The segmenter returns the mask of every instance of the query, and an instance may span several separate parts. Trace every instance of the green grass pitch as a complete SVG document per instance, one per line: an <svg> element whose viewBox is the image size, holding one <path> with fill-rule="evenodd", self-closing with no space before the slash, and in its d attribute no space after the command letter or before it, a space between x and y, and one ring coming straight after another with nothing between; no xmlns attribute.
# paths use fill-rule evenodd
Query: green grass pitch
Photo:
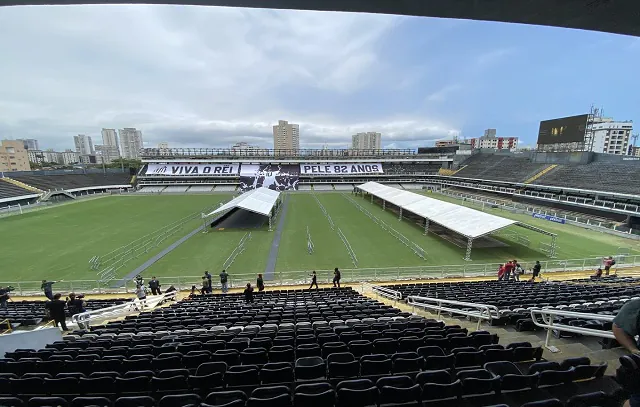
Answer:
<svg viewBox="0 0 640 407"><path fill-rule="evenodd" d="M48 209L0 219L0 245L3 253L0 283L46 279L95 280L96 274L88 268L88 260L95 255L102 255L188 215L229 200L231 196L226 194L196 195L114 196L62 205ZM383 268L469 264L463 260L464 250L432 234L424 236L421 228L405 220L399 221L394 213L359 197L355 200L374 215L423 248L427 254L426 261L366 216L339 192L329 192L316 195L349 242L358 259L358 268L372 275ZM305 277L311 269L354 268L351 259L336 230L332 229L312 194L299 192L288 194L288 206L276 261L276 278ZM187 278L195 283L205 269L217 274L246 231L226 229L199 233L151 266L144 274L148 276ZM575 259L616 254L619 247L631 248L633 253L640 253L640 243L570 225L563 225L490 208L489 212L528 223L558 234L558 259ZM550 242L548 237L517 227L508 229L528 236L532 242L529 248L507 240L508 247L473 249L473 264L495 263L514 258L524 261L545 260L545 255L538 250L539 242ZM265 271L274 234L263 228L252 230L252 238L230 268L230 274L250 276ZM197 227L200 223L193 221L176 235L164 242L158 251ZM121 278L155 253L150 252L148 257L133 260L118 273ZM307 254L307 227L315 246L315 253ZM432 197L459 203L460 201L433 193Z"/></svg>

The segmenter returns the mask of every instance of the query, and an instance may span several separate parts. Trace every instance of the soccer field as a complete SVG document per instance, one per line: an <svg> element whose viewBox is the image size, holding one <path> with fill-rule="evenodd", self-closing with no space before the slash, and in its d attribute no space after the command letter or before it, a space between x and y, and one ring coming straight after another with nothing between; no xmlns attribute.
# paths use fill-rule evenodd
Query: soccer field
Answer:
<svg viewBox="0 0 640 407"><path fill-rule="evenodd" d="M339 228L351 247L363 276L383 273L382 269L391 268L451 265L496 263L515 258L525 263L536 260L546 260L546 255L539 250L539 242L549 243L549 237L519 227L508 227L530 239L531 244L526 247L501 236L496 237L505 246L488 248L473 248L471 264L463 260L465 250L433 234L424 236L422 228L406 220L399 221L397 215L350 193L329 192L315 194L298 192L288 194L286 208L274 222L274 231L269 232L266 227L251 230L209 229L208 233L198 233L149 267L143 274L149 276L185 278L194 284L206 269L217 275L244 235L251 231L251 238L229 268L230 274L248 276L267 271L270 257L275 266L266 279L294 278L303 279L310 270L349 269L355 268L346 246L338 233ZM115 196L62 205L48 209L0 219L0 246L3 250L2 276L0 283L46 279L55 280L96 280L96 272L89 269L88 262L92 256L103 255L184 217L229 200L232 195L224 194L203 195ZM528 223L558 234L558 261L617 254L620 247L630 248L632 253L640 253L638 242L566 224L560 224L490 208L492 213ZM117 274L118 279L124 277L151 257L200 225L199 220L192 220L157 248L127 263ZM348 198L352 198L371 214L422 248L426 254L425 260L355 206ZM314 252L310 255L307 250L307 230L314 244ZM283 223L280 240L274 240L280 219ZM320 207L320 203L333 220L334 230ZM435 198L461 203L451 198L431 194Z"/></svg>

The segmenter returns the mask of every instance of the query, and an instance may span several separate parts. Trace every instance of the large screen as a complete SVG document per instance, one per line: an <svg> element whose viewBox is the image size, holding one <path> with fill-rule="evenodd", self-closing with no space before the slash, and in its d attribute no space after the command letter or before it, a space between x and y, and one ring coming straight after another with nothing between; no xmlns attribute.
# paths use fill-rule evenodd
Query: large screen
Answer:
<svg viewBox="0 0 640 407"><path fill-rule="evenodd" d="M560 143L583 142L588 118L588 114L568 117L543 121L540 122L537 144L553 144Z"/></svg>
<svg viewBox="0 0 640 407"><path fill-rule="evenodd" d="M240 178L241 190L245 191L263 187L279 191L292 190L297 190L299 181L300 169L299 165L242 164L240 171Z"/></svg>

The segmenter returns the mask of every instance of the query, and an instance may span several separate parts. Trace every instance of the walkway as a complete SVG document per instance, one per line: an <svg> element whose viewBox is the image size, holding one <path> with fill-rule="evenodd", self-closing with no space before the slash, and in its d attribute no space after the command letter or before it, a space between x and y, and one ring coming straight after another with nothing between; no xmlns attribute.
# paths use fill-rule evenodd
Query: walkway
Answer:
<svg viewBox="0 0 640 407"><path fill-rule="evenodd" d="M284 226L286 216L288 209L289 200L287 196L282 203L282 207L280 211L278 222L274 235L271 246L267 263L265 270L263 274L265 280L273 280L275 277L275 271L281 237Z"/></svg>

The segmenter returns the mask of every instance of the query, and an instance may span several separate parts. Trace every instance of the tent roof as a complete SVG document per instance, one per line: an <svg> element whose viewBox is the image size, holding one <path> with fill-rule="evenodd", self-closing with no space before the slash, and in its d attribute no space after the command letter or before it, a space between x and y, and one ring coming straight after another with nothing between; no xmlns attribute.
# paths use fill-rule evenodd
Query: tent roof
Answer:
<svg viewBox="0 0 640 407"><path fill-rule="evenodd" d="M276 202L281 192L262 187L244 193L237 197L208 214L204 215L204 217L209 217L222 212L236 208L240 208L252 212L268 216Z"/></svg>
<svg viewBox="0 0 640 407"><path fill-rule="evenodd" d="M516 221L490 214L466 207L432 198L404 190L401 190L374 182L368 182L357 187L357 188L429 220L466 237L471 238L479 237L517 223Z"/></svg>

